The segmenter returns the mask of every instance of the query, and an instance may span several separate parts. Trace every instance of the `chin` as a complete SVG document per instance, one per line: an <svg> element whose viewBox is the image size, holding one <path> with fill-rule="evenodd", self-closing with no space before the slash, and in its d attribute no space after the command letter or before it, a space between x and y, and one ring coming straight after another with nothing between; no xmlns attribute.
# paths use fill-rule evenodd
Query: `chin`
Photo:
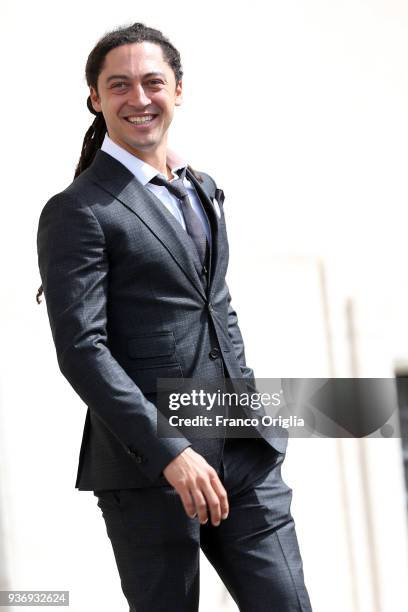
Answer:
<svg viewBox="0 0 408 612"><path fill-rule="evenodd" d="M146 141L140 142L129 143L129 144L132 148L142 150L149 149L157 145L158 143L155 138L155 140Z"/></svg>

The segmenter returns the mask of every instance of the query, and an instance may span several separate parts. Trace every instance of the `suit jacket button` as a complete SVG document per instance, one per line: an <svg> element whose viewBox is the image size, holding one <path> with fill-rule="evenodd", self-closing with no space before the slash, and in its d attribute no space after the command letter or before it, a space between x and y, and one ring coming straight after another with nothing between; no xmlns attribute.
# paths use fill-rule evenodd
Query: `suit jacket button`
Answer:
<svg viewBox="0 0 408 612"><path fill-rule="evenodd" d="M139 455L136 455L135 458L135 462L140 464L141 463L143 462L143 457Z"/></svg>
<svg viewBox="0 0 408 612"><path fill-rule="evenodd" d="M213 310L213 306L211 302L208 302L208 308L211 313Z"/></svg>
<svg viewBox="0 0 408 612"><path fill-rule="evenodd" d="M211 349L210 354L209 352L209 357L212 359L217 359L220 355L220 349L216 348Z"/></svg>

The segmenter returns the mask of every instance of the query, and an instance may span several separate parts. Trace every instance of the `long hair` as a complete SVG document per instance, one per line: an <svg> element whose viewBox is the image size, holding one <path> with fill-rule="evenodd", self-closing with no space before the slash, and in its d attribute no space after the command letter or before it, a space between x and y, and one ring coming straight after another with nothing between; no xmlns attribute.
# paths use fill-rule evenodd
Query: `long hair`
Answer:
<svg viewBox="0 0 408 612"><path fill-rule="evenodd" d="M87 85L94 88L98 95L97 80L104 66L105 58L109 51L115 48L126 44L148 42L154 43L160 46L165 60L173 70L177 86L183 75L180 54L167 38L159 30L148 27L141 23L135 23L129 26L117 28L105 34L97 43L89 55L86 63L85 74ZM102 145L107 129L103 113L95 111L92 105L90 95L86 102L88 110L96 117L85 134L80 157L75 171L74 178L78 177L83 171L91 165L97 151ZM41 296L43 292L42 284L38 290L36 296L37 303L41 303ZM202 177L189 166L189 169L201 183Z"/></svg>

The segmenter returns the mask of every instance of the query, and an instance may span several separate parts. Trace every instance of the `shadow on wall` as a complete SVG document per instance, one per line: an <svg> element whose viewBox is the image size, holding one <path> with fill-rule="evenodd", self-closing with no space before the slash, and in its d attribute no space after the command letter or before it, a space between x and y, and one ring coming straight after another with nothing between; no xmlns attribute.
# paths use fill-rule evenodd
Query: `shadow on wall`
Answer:
<svg viewBox="0 0 408 612"><path fill-rule="evenodd" d="M0 454L0 591L9 590L10 588L10 584L8 572L8 565L6 541L5 522L4 518L6 514L5 505L5 492L3 488L5 481L4 474L1 469L5 464L4 450L5 446L3 443L2 436L0 435L0 451L3 449L3 454L1 451ZM0 404L0 424L2 421L1 417L2 415L1 410L2 406ZM4 430L0 427L0 434Z"/></svg>
<svg viewBox="0 0 408 612"><path fill-rule="evenodd" d="M1 495L0 500L0 591L6 591L10 589L9 584L8 569L6 549L6 536L4 528L3 511L3 498Z"/></svg>
<svg viewBox="0 0 408 612"><path fill-rule="evenodd" d="M5 535L3 526L1 502L0 504L0 591L5 590L9 590L9 582L7 572L7 562L5 546Z"/></svg>

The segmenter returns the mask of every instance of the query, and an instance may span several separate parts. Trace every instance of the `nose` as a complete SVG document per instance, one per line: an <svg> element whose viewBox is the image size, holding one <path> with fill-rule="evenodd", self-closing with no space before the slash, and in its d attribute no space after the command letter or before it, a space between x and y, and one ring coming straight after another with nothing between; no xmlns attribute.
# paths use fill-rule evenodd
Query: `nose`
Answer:
<svg viewBox="0 0 408 612"><path fill-rule="evenodd" d="M136 84L132 88L129 93L128 102L132 104L136 109L142 109L151 103L151 99L146 94L146 92L142 84Z"/></svg>

